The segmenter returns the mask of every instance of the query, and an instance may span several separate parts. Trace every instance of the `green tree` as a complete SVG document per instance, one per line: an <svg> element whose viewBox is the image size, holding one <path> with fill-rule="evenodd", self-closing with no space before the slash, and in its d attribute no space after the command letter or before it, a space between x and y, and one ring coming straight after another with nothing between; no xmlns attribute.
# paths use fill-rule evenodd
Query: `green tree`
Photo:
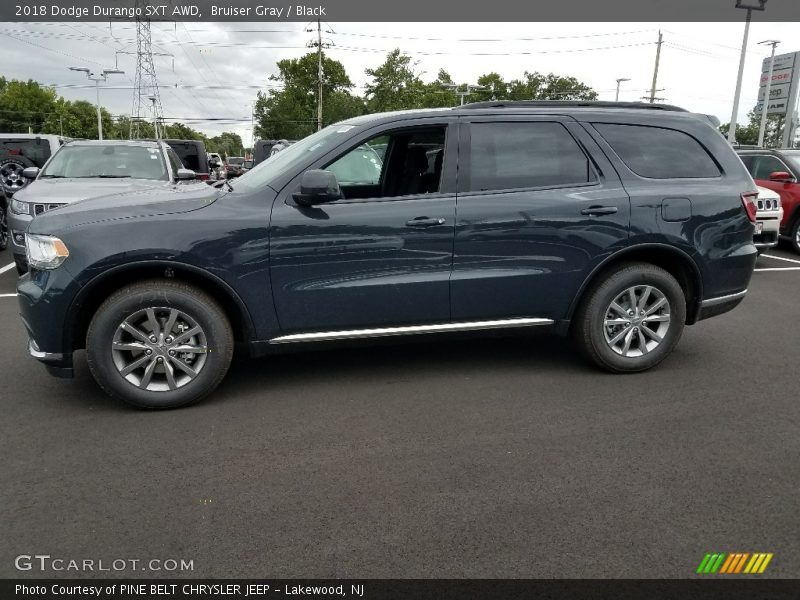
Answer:
<svg viewBox="0 0 800 600"><path fill-rule="evenodd" d="M736 133L736 143L743 145L757 145L760 127L761 115L751 111L748 115L748 121L746 124L742 123L737 124ZM768 115L765 129L764 144L765 147L778 147L782 144L783 130L783 118L779 115ZM730 123L725 123L720 126L720 132L727 137L730 127Z"/></svg>
<svg viewBox="0 0 800 600"><path fill-rule="evenodd" d="M278 75L269 77L271 81L283 83L282 90L272 89L266 94L258 92L255 108L255 134L257 138L278 139L299 139L315 131L317 127L318 61L317 54L312 52L298 59L284 59L277 63ZM363 101L349 92L354 86L341 63L327 57L323 54L322 102L323 108L323 126L364 113L365 109Z"/></svg>
<svg viewBox="0 0 800 600"><path fill-rule="evenodd" d="M454 90L455 85L449 73L445 69L440 69L437 76L436 80L430 83L422 85L420 94L413 107L422 108L429 108L453 106L458 103L458 97Z"/></svg>
<svg viewBox="0 0 800 600"><path fill-rule="evenodd" d="M244 152L244 145L240 135L232 132L223 132L220 135L210 138L206 144L206 149L210 152L216 152L224 156L243 156Z"/></svg>
<svg viewBox="0 0 800 600"><path fill-rule="evenodd" d="M26 82L15 80L8 80L4 78L0 84L0 130L14 133L31 131L35 133L42 132L44 124L50 114L54 111L57 95L54 89L40 86L37 82L30 80Z"/></svg>
<svg viewBox="0 0 800 600"><path fill-rule="evenodd" d="M366 85L365 92L366 105L369 113L376 112L399 110L414 108L419 106L425 93L425 86L418 74L414 72L410 56L401 52L398 47L388 53L385 61L378 68L365 70L366 75L372 78L371 82Z"/></svg>

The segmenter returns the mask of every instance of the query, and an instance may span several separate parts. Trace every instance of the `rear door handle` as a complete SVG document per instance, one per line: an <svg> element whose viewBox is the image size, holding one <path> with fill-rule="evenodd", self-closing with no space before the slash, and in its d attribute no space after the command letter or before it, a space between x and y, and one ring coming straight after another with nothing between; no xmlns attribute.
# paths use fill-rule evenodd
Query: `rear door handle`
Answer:
<svg viewBox="0 0 800 600"><path fill-rule="evenodd" d="M437 226L445 224L446 220L445 218L430 218L422 216L423 217L418 217L411 220L407 221L406 226L411 227L418 227L420 228Z"/></svg>
<svg viewBox="0 0 800 600"><path fill-rule="evenodd" d="M581 210L582 215L596 216L609 215L614 214L618 212L618 207L614 206L592 206L585 209Z"/></svg>

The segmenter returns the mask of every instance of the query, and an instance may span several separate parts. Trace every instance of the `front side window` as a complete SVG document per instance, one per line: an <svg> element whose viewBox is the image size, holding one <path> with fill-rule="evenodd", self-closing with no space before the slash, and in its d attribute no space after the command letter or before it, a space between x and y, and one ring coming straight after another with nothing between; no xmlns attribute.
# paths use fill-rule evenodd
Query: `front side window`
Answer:
<svg viewBox="0 0 800 600"><path fill-rule="evenodd" d="M472 123L470 127L469 191L495 191L528 188L586 184L595 181L596 177L584 152L562 124L553 122L503 122L497 123Z"/></svg>
<svg viewBox="0 0 800 600"><path fill-rule="evenodd" d="M754 179L765 180L769 180L770 175L774 172L787 172L788 170L782 161L773 156L767 155L759 155L761 156L756 156L752 164L751 174Z"/></svg>
<svg viewBox="0 0 800 600"><path fill-rule="evenodd" d="M595 128L630 170L641 177L658 179L681 178L715 178L721 175L719 168L707 151L697 140L684 132L659 127L621 124L593 123Z"/></svg>
<svg viewBox="0 0 800 600"><path fill-rule="evenodd" d="M399 130L377 136L349 150L324 168L336 175L345 199L362 198L381 198L438 193L440 189L445 146L446 128L442 126Z"/></svg>
<svg viewBox="0 0 800 600"><path fill-rule="evenodd" d="M156 180L168 180L166 165L160 149L155 147L116 145L101 145L66 145L61 148L42 172L41 177L46 178L130 178Z"/></svg>

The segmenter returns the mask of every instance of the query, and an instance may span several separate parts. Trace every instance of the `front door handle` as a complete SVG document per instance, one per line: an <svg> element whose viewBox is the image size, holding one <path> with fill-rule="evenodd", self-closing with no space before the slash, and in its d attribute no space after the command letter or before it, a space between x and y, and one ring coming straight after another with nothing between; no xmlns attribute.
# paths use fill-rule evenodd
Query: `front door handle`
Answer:
<svg viewBox="0 0 800 600"><path fill-rule="evenodd" d="M585 209L581 210L582 215L596 216L609 215L614 214L618 212L618 207L614 206L592 206Z"/></svg>
<svg viewBox="0 0 800 600"><path fill-rule="evenodd" d="M445 218L430 218L422 216L407 221L406 226L411 227L420 227L420 228L437 226L445 224L446 220Z"/></svg>

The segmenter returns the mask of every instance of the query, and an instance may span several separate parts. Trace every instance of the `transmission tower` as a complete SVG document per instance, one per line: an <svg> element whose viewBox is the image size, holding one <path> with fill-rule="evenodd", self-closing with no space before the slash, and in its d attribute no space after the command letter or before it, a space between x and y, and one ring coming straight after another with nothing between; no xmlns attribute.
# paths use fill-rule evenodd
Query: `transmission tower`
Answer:
<svg viewBox="0 0 800 600"><path fill-rule="evenodd" d="M136 18L136 52L137 62L135 75L130 127L130 139L140 138L140 125L143 120L152 120L156 129L154 133L158 138L158 123L163 121L163 114L153 57L150 19Z"/></svg>

